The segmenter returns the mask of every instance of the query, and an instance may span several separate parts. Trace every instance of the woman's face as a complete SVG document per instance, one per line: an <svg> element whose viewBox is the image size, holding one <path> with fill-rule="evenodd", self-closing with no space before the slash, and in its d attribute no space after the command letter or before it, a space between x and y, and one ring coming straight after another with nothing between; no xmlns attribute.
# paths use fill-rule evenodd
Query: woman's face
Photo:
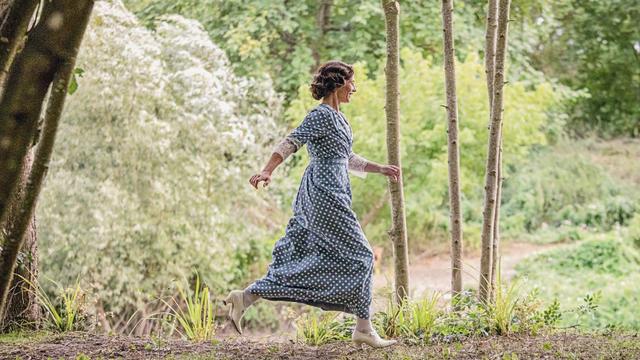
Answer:
<svg viewBox="0 0 640 360"><path fill-rule="evenodd" d="M344 103L349 103L352 93L356 92L355 77L353 76L352 75L351 79L347 80L345 84L341 87L336 90L337 92L339 102Z"/></svg>

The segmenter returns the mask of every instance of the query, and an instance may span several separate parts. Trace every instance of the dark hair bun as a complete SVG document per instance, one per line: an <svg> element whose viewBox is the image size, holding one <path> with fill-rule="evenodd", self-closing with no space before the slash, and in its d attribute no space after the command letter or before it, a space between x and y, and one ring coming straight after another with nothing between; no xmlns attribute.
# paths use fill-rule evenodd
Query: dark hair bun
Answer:
<svg viewBox="0 0 640 360"><path fill-rule="evenodd" d="M313 76L313 80L310 86L311 93L314 99L319 100L334 92L338 88L342 86L353 76L354 72L352 65L347 64L343 62L334 60L335 61L330 61L320 66Z"/></svg>

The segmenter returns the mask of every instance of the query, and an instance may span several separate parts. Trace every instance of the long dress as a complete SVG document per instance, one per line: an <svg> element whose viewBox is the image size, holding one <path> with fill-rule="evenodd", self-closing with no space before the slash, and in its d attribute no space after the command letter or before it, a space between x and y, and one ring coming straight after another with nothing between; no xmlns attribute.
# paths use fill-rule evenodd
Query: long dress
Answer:
<svg viewBox="0 0 640 360"><path fill-rule="evenodd" d="M353 137L350 125L341 113L326 104L320 104L310 111L301 124L287 136L301 146L306 143L310 161L304 172L293 204L293 214L286 227L284 236L277 241L272 252L272 259L266 275L249 286L248 291L265 299L303 303L327 310L342 311L364 319L369 319L372 293L373 252L352 209L352 196L348 168L348 159L351 152Z"/></svg>

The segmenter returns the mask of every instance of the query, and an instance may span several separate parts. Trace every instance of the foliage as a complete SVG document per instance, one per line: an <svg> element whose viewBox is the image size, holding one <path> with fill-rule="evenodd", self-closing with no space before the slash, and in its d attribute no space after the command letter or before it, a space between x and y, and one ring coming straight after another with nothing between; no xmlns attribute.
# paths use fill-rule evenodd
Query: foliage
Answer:
<svg viewBox="0 0 640 360"><path fill-rule="evenodd" d="M525 20L533 43L539 44L527 52L534 66L542 70L549 76L557 78L574 89L586 89L590 96L575 103L571 112L572 118L568 129L575 133L584 133L592 129L606 135L627 135L636 137L640 135L640 67L638 66L640 57L640 29L637 25L637 20L640 15L640 3L631 1L619 0L606 1L588 0L556 0L552 1L539 1Z"/></svg>
<svg viewBox="0 0 640 360"><path fill-rule="evenodd" d="M299 317L295 323L297 334L297 339L309 345L316 346L335 341L346 340L350 338L351 334L350 330L355 324L353 317L344 318L341 322L336 318L342 314L338 312L326 312L313 309L313 310Z"/></svg>
<svg viewBox="0 0 640 360"><path fill-rule="evenodd" d="M536 260L544 263L546 268L562 274L568 275L585 271L618 275L623 276L631 269L640 266L640 252L629 245L629 241L610 235L593 236L573 246L569 253L565 250L559 251L552 251L538 256Z"/></svg>
<svg viewBox="0 0 640 360"><path fill-rule="evenodd" d="M311 71L318 66L317 62L337 58L350 63L358 61L367 64L368 70L374 72L379 69L381 59L385 55L384 18L380 2L376 0L338 0L330 2L330 10L326 25L320 22L323 2L310 0L290 2L283 0L272 1L254 0L212 1L177 0L130 0L126 3L144 20L148 22L161 15L175 13L201 21L215 43L221 44L240 73L251 75L267 73L273 78L277 89L285 93L290 100L295 97L298 86L309 83ZM402 4L401 31L401 45L412 48L426 56L440 57L442 53L442 44L439 6L427 6L419 2L407 2ZM457 20L456 43L461 44L473 44L484 35L479 19L483 16L483 4L476 1L461 1L455 8ZM461 46L458 51L462 58L472 51L469 47Z"/></svg>
<svg viewBox="0 0 640 360"><path fill-rule="evenodd" d="M409 342L418 343L425 343L430 339L435 327L437 319L441 316L441 310L438 305L441 298L441 293L433 292L422 297L415 301L411 301L405 298L400 304L393 301L393 297L388 298L388 305L386 311L375 314L373 322L379 333L382 335L390 337L402 337Z"/></svg>
<svg viewBox="0 0 640 360"><path fill-rule="evenodd" d="M53 154L48 177L38 208L42 261L45 277L54 274L63 282L79 277L100 300L106 313L115 313L124 320L139 308L162 295L175 279L184 278L195 268L216 294L246 281L250 265L259 266L269 260L269 243L279 232L281 197L272 194L292 192L294 184L286 179L272 186L272 193L256 193L245 181L263 159L264 150L279 137L275 119L281 111L281 97L274 92L268 79L253 79L236 76L222 50L210 41L207 34L197 22L172 15L159 19L153 32L145 28L118 1L97 3L76 64L84 70L77 91L69 98L59 130L59 140Z"/></svg>
<svg viewBox="0 0 640 360"><path fill-rule="evenodd" d="M525 164L519 164L511 176L504 183L503 227L518 234L524 230L532 232L549 226L554 229L565 227L569 231L574 233L565 235L572 239L580 238L580 231L576 226L607 231L616 225L626 225L637 210L637 205L640 194L634 187L611 177L607 170L597 165L588 157L589 151L582 146L574 143L562 143L551 148L538 150Z"/></svg>
<svg viewBox="0 0 640 360"><path fill-rule="evenodd" d="M215 321L216 309L211 298L209 288L205 285L200 283L200 276L196 273L196 281L192 290L185 291L182 286L178 285L180 303L173 297L173 304L165 301L164 303L169 307L172 317L177 320L183 330L182 335L188 339L194 341L201 341L213 339L215 334L216 326ZM186 306L186 310L182 310L182 306Z"/></svg>
<svg viewBox="0 0 640 360"><path fill-rule="evenodd" d="M629 230L629 237L630 239L639 250L640 248L640 212L636 213L632 220L630 221Z"/></svg>
<svg viewBox="0 0 640 360"><path fill-rule="evenodd" d="M579 319L593 315L598 305L599 296L587 294L578 306L561 309L559 301L555 299L546 306L540 298L536 288L525 294L524 285L519 279L517 283L501 283L501 289L494 304L488 306L477 299L477 295L471 291L465 291L452 299L449 305L443 304L441 294L433 293L416 300L405 300L399 304L390 301L386 309L375 313L372 319L376 331L383 337L398 338L406 343L426 345L434 341L450 343L461 341L471 337L498 335L521 334L536 335L544 331L552 331L558 327L561 318ZM353 317L339 317L331 313L318 314L315 310L301 317L297 323L298 338L308 344L315 346L338 340L347 340L354 327Z"/></svg>
<svg viewBox="0 0 640 360"><path fill-rule="evenodd" d="M23 281L27 284L29 291L33 292L37 300L45 310L47 315L47 323L54 329L61 332L85 329L88 323L88 319L86 315L86 295L80 286L79 280L77 279L73 288L65 288L59 283L49 278L48 281L55 286L55 297L51 298L40 284L38 280L34 283L19 274L15 274Z"/></svg>
<svg viewBox="0 0 640 360"><path fill-rule="evenodd" d="M401 51L402 66L400 72L402 121L401 130L404 135L401 144L407 226L412 244L419 244L427 239L434 241L445 237L448 226L448 199L446 115L441 105L445 102L442 68L433 64L432 60L406 48ZM474 55L469 55L465 62L458 63L458 97L466 100L459 104L461 158L461 183L464 223L481 222L480 210L483 194L483 184L487 138L488 108L485 92L477 89L484 89L484 64ZM532 146L547 144L546 130L555 120L556 103L561 100L559 94L549 82L533 86L523 82L514 81L505 87L506 98L516 100L505 102L504 159L506 164L518 164L526 157ZM386 158L385 142L386 124L383 106L384 92L384 75L371 76L360 62L356 67L357 91L349 104L341 108L349 120L354 132L354 151L375 162L384 163ZM367 213L385 196L387 181L382 177L368 177L365 184L360 180L352 181L354 209L362 218L369 217ZM298 98L292 102L286 114L292 126L296 125L308 110L315 103L305 86L300 86ZM372 222L363 225L372 242L379 243L386 242L385 230L389 228L388 209L386 204ZM295 155L298 166L294 173L301 173L305 155L300 152ZM473 247L476 239L467 236L469 246ZM512 174L510 170L505 173L506 178Z"/></svg>
<svg viewBox="0 0 640 360"><path fill-rule="evenodd" d="M502 335L509 334L512 330L512 325L516 316L516 310L519 301L520 285L518 280L513 281L507 287L503 282L500 272L499 270L496 280L495 299L488 306L488 310L491 315L494 330L497 334Z"/></svg>
<svg viewBox="0 0 640 360"><path fill-rule="evenodd" d="M604 328L611 325L620 328L640 329L640 323L635 315L640 304L640 293L636 285L640 279L638 275L640 268L640 251L629 238L624 237L626 233L613 231L605 234L589 234L583 241L530 258L517 265L517 276L527 278L532 287L539 289L540 298L549 301L557 298L565 307L579 309L572 312L571 316L564 316L558 322L559 327L579 326L587 328ZM580 298L579 295L587 292L594 295L590 298ZM598 311L593 313L593 303L597 303Z"/></svg>

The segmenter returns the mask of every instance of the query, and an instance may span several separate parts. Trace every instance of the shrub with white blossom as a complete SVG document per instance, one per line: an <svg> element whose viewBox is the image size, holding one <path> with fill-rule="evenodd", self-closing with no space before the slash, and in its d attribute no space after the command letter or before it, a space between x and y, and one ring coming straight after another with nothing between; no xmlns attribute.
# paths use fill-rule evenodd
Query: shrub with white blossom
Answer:
<svg viewBox="0 0 640 360"><path fill-rule="evenodd" d="M48 176L38 209L42 269L45 275L64 283L72 283L78 275L85 287L89 286L106 312L111 311L125 318L161 294L169 292L174 280L188 278L196 268L209 286L220 292L245 281L249 267L259 257L263 260L268 257L269 244L282 230L288 204L282 197L255 191L247 182L251 174L260 169L274 142L285 134L275 120L281 113L281 96L274 91L270 79L241 78L235 75L225 53L211 41L198 22L177 16L167 16L157 20L154 31L147 29L118 1L97 1L77 62L84 71L77 91L68 98ZM295 184L283 177L273 185L276 192L289 194Z"/></svg>

